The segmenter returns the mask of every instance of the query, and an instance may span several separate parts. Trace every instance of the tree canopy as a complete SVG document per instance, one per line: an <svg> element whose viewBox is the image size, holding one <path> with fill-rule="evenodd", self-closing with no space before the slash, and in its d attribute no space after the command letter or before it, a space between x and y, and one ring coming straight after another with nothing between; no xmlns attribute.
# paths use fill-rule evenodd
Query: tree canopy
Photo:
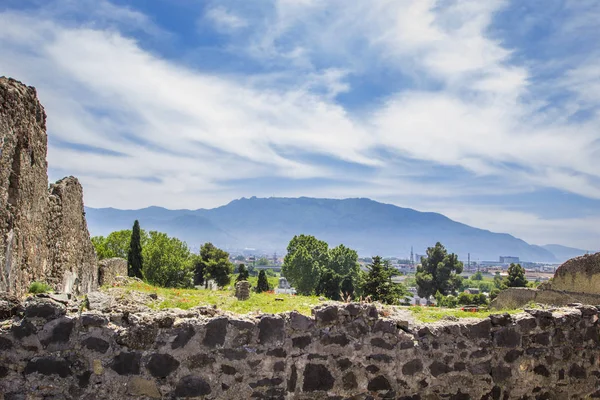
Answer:
<svg viewBox="0 0 600 400"><path fill-rule="evenodd" d="M192 284L193 272L193 260L192 255L186 243L176 238L171 238L167 234L154 231L149 232L149 238L143 249L142 253L144 262L143 273L145 279L151 284L164 287L190 287Z"/></svg>
<svg viewBox="0 0 600 400"><path fill-rule="evenodd" d="M132 232L132 230L121 230L110 233L107 237L101 236L96 236L91 238L93 244L98 258L99 260L109 258L117 257L127 259ZM147 233L140 229L140 242L143 243L147 238Z"/></svg>
<svg viewBox="0 0 600 400"><path fill-rule="evenodd" d="M527 287L528 281L525 276L525 271L523 267L519 264L511 263L508 269L508 275L504 282L507 287Z"/></svg>
<svg viewBox="0 0 600 400"><path fill-rule="evenodd" d="M299 294L310 295L315 289L319 280L321 270L326 264L328 257L328 244L309 235L294 236L287 248L287 254L284 259L284 264L282 267L282 273L295 288Z"/></svg>
<svg viewBox="0 0 600 400"><path fill-rule="evenodd" d="M387 304L399 304L407 294L405 287L401 284L394 283L391 279L395 272L394 268L386 261L382 261L381 257L376 256L372 258L372 263L367 267L368 271L364 278L364 282L362 290L364 296L370 296L372 300L381 302Z"/></svg>
<svg viewBox="0 0 600 400"><path fill-rule="evenodd" d="M243 280L247 281L249 276L249 272L245 265L244 264L240 264L238 267L238 274L236 279L236 283Z"/></svg>
<svg viewBox="0 0 600 400"><path fill-rule="evenodd" d="M270 288L266 274L264 270L261 270L258 275L258 280L256 290L257 293L265 292L270 290Z"/></svg>
<svg viewBox="0 0 600 400"><path fill-rule="evenodd" d="M456 290L460 285L461 279L459 275L463 271L463 266L462 262L458 261L458 257L454 253L449 254L443 245L438 242L435 246L427 248L427 256L422 258L422 263L417 268L416 279L418 295L421 297L428 298L434 295L438 292L444 296Z"/></svg>
<svg viewBox="0 0 600 400"><path fill-rule="evenodd" d="M135 220L132 231L130 239L129 247L127 255L128 265L128 276L143 279L142 271L143 269L143 260L141 238L141 233L140 226L138 220Z"/></svg>
<svg viewBox="0 0 600 400"><path fill-rule="evenodd" d="M205 283L209 280L214 280L218 287L223 287L227 285L231 282L231 275L233 272L233 265L229 260L229 254L225 251L216 247L216 246L209 242L202 245L200 250L200 254L195 261L195 267L194 284L200 284Z"/></svg>

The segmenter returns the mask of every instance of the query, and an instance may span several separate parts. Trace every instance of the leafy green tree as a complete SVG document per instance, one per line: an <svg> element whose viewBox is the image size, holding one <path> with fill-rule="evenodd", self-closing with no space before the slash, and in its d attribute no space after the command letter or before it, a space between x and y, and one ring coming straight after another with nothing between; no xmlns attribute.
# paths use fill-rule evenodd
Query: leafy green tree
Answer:
<svg viewBox="0 0 600 400"><path fill-rule="evenodd" d="M506 289L506 285L502 277L499 272L496 272L496 273L493 280L493 284L496 289L502 290Z"/></svg>
<svg viewBox="0 0 600 400"><path fill-rule="evenodd" d="M461 278L459 275L463 269L463 264L460 262L455 254L448 254L444 246L438 242L435 246L427 248L427 256L422 258L421 265L417 266L416 280L418 295L421 297L428 298L439 291L442 295L446 295L454 291L460 286Z"/></svg>
<svg viewBox="0 0 600 400"><path fill-rule="evenodd" d="M244 264L240 264L238 268L238 274L236 279L236 283L240 281L247 281L249 276L249 273L245 265Z"/></svg>
<svg viewBox="0 0 600 400"><path fill-rule="evenodd" d="M490 300L494 300L497 297L501 290L499 288L495 288L491 290L490 295Z"/></svg>
<svg viewBox="0 0 600 400"><path fill-rule="evenodd" d="M235 260L238 261L246 261L244 256L243 255L239 255L235 257Z"/></svg>
<svg viewBox="0 0 600 400"><path fill-rule="evenodd" d="M368 267L368 272L364 278L364 283L362 289L363 296L370 296L372 300L381 302L387 304L399 304L407 294L405 287L401 284L394 283L391 279L395 272L388 262L382 262L381 257L375 255L372 262Z"/></svg>
<svg viewBox="0 0 600 400"><path fill-rule="evenodd" d="M143 275L148 282L154 285L165 287L190 287L192 283L193 273L193 258L189 249L185 243L176 238L170 238L164 233L153 231L151 230L147 244L143 247Z"/></svg>
<svg viewBox="0 0 600 400"><path fill-rule="evenodd" d="M525 272L524 268L522 268L520 264L511 263L508 269L508 275L505 281L505 285L508 287L527 287L528 282L525 276Z"/></svg>
<svg viewBox="0 0 600 400"><path fill-rule="evenodd" d="M142 269L143 271L143 259L142 250L141 235L140 226L138 220L135 220L131 234L129 244L129 248L127 253L128 267L128 276L132 277L143 278Z"/></svg>
<svg viewBox="0 0 600 400"><path fill-rule="evenodd" d="M262 257L257 260L257 265L261 266L265 266L269 265L269 261L266 257Z"/></svg>
<svg viewBox="0 0 600 400"><path fill-rule="evenodd" d="M330 299L335 300L340 300L340 296L342 277L331 269L325 269L321 274L315 291L317 295L322 295Z"/></svg>
<svg viewBox="0 0 600 400"><path fill-rule="evenodd" d="M258 275L258 280L256 290L257 293L265 292L270 290L270 286L265 272L264 270L261 270Z"/></svg>
<svg viewBox="0 0 600 400"><path fill-rule="evenodd" d="M229 254L223 250L218 248L209 242L202 245L200 252L200 256L195 265L195 283L200 281L200 278L206 285L209 280L214 280L218 287L223 287L227 285L231 282L231 275L233 272L233 265L229 261Z"/></svg>
<svg viewBox="0 0 600 400"><path fill-rule="evenodd" d="M469 279L476 281L482 281L483 279L483 274L479 271L478 271Z"/></svg>
<svg viewBox="0 0 600 400"><path fill-rule="evenodd" d="M287 254L284 259L284 263L282 267L282 273L295 288L299 294L308 295L312 294L316 288L319 281L321 271L327 263L328 257L328 246L326 242L318 240L314 236L305 235L294 236L287 248Z"/></svg>

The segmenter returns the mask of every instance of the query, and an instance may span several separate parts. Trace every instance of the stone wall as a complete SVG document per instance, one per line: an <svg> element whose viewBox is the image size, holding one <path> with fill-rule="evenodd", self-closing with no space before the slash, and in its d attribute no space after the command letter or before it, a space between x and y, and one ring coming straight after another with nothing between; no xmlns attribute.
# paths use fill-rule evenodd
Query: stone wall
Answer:
<svg viewBox="0 0 600 400"><path fill-rule="evenodd" d="M127 312L68 314L77 307L47 298L32 298L22 308L23 315L0 324L0 392L5 400L30 398L59 399L193 398L216 399L442 399L578 399L599 397L599 364L600 336L597 307L587 306L551 310L533 310L517 315L500 314L484 319L457 320L426 324L412 323L393 308L379 309L370 304L325 305L313 311L315 317L307 317L295 312L278 315L225 315L212 308L195 308L187 311Z"/></svg>
<svg viewBox="0 0 600 400"><path fill-rule="evenodd" d="M48 188L46 154L47 150L46 117L42 106L37 99L35 89L14 80L0 77L0 290L18 294L24 293L32 281L46 281L59 291L86 292L96 286L96 260L84 217L82 189L75 178L67 178Z"/></svg>
<svg viewBox="0 0 600 400"><path fill-rule="evenodd" d="M98 262L98 285L101 286L105 285L110 286L117 281L116 276L126 277L128 275L128 271L127 260L122 258L114 257L116 258L103 259Z"/></svg>
<svg viewBox="0 0 600 400"><path fill-rule="evenodd" d="M565 306L569 304L576 303L600 305L600 295L560 291L549 289L517 288L509 288L500 292L496 298L490 303L490 307L497 310L510 309L517 309L522 308L531 303L535 303L556 306Z"/></svg>
<svg viewBox="0 0 600 400"><path fill-rule="evenodd" d="M571 259L562 264L557 270L551 284L551 289L556 290L583 293L587 293L600 295L600 253L585 255Z"/></svg>

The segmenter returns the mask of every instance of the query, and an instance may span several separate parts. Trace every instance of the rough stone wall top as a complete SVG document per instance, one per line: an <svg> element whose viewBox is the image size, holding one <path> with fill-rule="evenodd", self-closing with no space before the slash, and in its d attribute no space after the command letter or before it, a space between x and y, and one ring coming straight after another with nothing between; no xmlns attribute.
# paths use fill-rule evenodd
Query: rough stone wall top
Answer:
<svg viewBox="0 0 600 400"><path fill-rule="evenodd" d="M569 260L564 263L558 268L552 281L551 288L554 290L558 290L583 293L600 294L600 252L594 254L581 256Z"/></svg>
<svg viewBox="0 0 600 400"><path fill-rule="evenodd" d="M413 400L512 399L582 399L600 397L600 333L597 307L583 306L550 310L535 309L516 315L498 314L482 319L468 319L421 324L408 321L397 314L368 304L326 305L314 310L314 318L294 312L277 315L227 315L206 307L148 313L129 313L113 308L111 313L90 312L69 314L72 304L59 303L57 299L35 297L24 304L20 315L0 325L0 399L34 398L89 399L259 399L409 399Z"/></svg>
<svg viewBox="0 0 600 400"><path fill-rule="evenodd" d="M35 89L10 78L0 77L0 291L22 294L33 280L46 281L61 291L85 292L95 287L97 273L95 255L84 218L83 209L82 189L76 179L68 178L52 186L49 194L46 157L47 150L46 117L44 110L37 98Z"/></svg>
<svg viewBox="0 0 600 400"><path fill-rule="evenodd" d="M117 281L115 278L118 276L126 277L128 273L127 266L127 260L122 258L114 257L116 258L103 259L98 262L98 286L111 285Z"/></svg>

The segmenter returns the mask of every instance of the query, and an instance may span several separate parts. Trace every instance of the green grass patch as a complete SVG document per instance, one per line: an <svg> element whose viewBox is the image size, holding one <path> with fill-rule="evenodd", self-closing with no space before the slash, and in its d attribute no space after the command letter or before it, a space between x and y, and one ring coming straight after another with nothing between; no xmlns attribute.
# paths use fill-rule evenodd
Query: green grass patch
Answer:
<svg viewBox="0 0 600 400"><path fill-rule="evenodd" d="M515 314L523 311L521 309L511 310L488 310L475 312L465 311L458 308L454 309L434 307L418 306L407 307L420 322L435 322L440 320L447 316L450 316L458 318L486 318L493 314L500 314L504 313Z"/></svg>
<svg viewBox="0 0 600 400"><path fill-rule="evenodd" d="M32 282L29 287L28 292L34 294L45 293L54 291L53 290L53 288L49 285L43 282Z"/></svg>
<svg viewBox="0 0 600 400"><path fill-rule="evenodd" d="M174 308L187 309L198 306L215 306L222 310L243 314L251 312L278 313L294 310L309 316L312 308L320 303L317 296L306 296L276 295L272 293L251 293L250 299L243 301L237 300L232 291L225 290L217 291L198 289L184 289L162 288L142 283L134 283L122 288L126 290L137 291L145 293L156 293L160 300L147 305L154 309L161 309ZM283 300L278 302L277 298Z"/></svg>

